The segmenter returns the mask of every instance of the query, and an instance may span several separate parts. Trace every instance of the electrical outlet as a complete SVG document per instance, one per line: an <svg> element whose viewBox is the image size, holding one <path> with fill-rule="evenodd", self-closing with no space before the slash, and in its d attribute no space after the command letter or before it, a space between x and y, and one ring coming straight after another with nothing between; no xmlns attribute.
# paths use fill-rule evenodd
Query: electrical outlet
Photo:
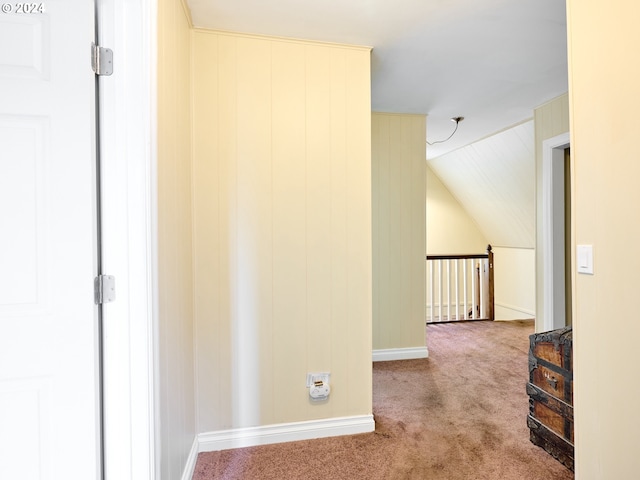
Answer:
<svg viewBox="0 0 640 480"><path fill-rule="evenodd" d="M330 389L329 385L322 382L318 381L316 385L312 386L310 389L309 394L312 400L323 400L327 399L330 393Z"/></svg>
<svg viewBox="0 0 640 480"><path fill-rule="evenodd" d="M326 372L320 373L307 373L307 386L309 389L309 395L313 401L320 401L325 400L329 397L330 391L330 387L329 383L330 373Z"/></svg>
<svg viewBox="0 0 640 480"><path fill-rule="evenodd" d="M330 372L320 372L318 373L307 373L306 382L306 387L309 388L314 385L315 381L321 381L328 384L330 379Z"/></svg>

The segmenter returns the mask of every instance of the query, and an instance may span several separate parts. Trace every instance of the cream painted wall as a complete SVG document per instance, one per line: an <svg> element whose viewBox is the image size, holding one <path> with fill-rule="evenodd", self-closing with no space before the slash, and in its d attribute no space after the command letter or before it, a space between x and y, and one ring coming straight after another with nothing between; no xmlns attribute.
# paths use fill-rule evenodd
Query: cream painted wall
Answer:
<svg viewBox="0 0 640 480"><path fill-rule="evenodd" d="M454 196L431 168L427 166L427 254L450 254L483 253L494 238L485 236L474 219ZM535 250L526 244L521 247L492 245L494 254L494 290L495 318L501 321L536 317L535 292ZM505 188L506 182L499 183L499 175L490 176L498 183L490 188ZM482 157L481 161L486 165L491 163L492 158ZM457 161L457 157L450 156L450 161ZM475 195L483 196L481 188ZM498 139L486 139L495 143ZM521 161L526 165L526 158ZM489 235L493 232L489 227Z"/></svg>
<svg viewBox="0 0 640 480"><path fill-rule="evenodd" d="M425 230L426 116L420 115L373 113L372 122L373 281L373 349L389 349L425 346Z"/></svg>
<svg viewBox="0 0 640 480"><path fill-rule="evenodd" d="M640 470L640 411L640 384L634 380L638 377L637 356L640 325L635 313L640 286L640 256L633 253L633 247L640 244L640 223L636 212L640 199L638 180L640 176L640 144L638 140L640 97L638 90L640 66L636 60L640 36L637 20L640 16L640 3L616 0L609 2L568 0L569 85L573 179L573 234L576 244L590 244L594 250L594 275L574 274L574 371L576 478L581 480L636 479Z"/></svg>
<svg viewBox="0 0 640 480"><path fill-rule="evenodd" d="M530 319L536 317L535 292L535 281L536 277L535 266L535 250L531 248L516 248L494 247L494 292L495 320Z"/></svg>
<svg viewBox="0 0 640 480"><path fill-rule="evenodd" d="M431 168L426 164L426 254L459 254L484 253L489 243L473 219ZM438 316L439 308L439 293L437 277L437 270L434 266L434 272L430 268L426 268L426 277L425 288L430 291L433 285L433 296L435 299L433 307L433 314ZM431 293L427 293L425 297L426 308L425 313L425 319L432 314ZM443 269L442 276L443 285L449 284L447 273ZM463 291L463 275L460 274L459 290ZM460 299L459 308L459 314L466 309ZM430 277L433 273L434 280L432 285ZM452 284L456 283L451 279Z"/></svg>
<svg viewBox="0 0 640 480"><path fill-rule="evenodd" d="M432 255L439 254L457 254L484 253L489 242L472 218L428 165L426 171L426 219L427 224L426 235L426 245L427 253Z"/></svg>
<svg viewBox="0 0 640 480"><path fill-rule="evenodd" d="M544 141L569 131L569 95L565 94L539 107L534 110L535 138L536 164L536 209L537 213L536 220L536 290L536 331L543 331L544 313L544 277L543 273L545 257L542 219L543 199L543 179L543 154L542 145Z"/></svg>
<svg viewBox="0 0 640 480"><path fill-rule="evenodd" d="M198 432L336 417L372 414L371 348L372 338L370 49L198 30L193 31L194 198L194 252L198 421ZM331 371L332 392L328 403L311 404L305 382L307 372Z"/></svg>
<svg viewBox="0 0 640 480"><path fill-rule="evenodd" d="M159 441L155 453L159 463L159 479L176 479L181 477L196 434L195 412L194 357L193 334L194 319L193 306L193 271L191 210L192 206L191 165L191 134L190 21L179 0L163 0L158 2L157 129L157 263L157 377L157 424Z"/></svg>

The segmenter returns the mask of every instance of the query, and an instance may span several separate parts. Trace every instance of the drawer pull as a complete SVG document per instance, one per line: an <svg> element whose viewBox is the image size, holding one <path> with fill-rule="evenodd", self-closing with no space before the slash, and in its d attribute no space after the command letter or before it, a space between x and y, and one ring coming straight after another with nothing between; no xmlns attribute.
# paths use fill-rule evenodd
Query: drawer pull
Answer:
<svg viewBox="0 0 640 480"><path fill-rule="evenodd" d="M545 372L544 376L548 384L555 390L557 389L558 380L553 376L551 376L547 373Z"/></svg>

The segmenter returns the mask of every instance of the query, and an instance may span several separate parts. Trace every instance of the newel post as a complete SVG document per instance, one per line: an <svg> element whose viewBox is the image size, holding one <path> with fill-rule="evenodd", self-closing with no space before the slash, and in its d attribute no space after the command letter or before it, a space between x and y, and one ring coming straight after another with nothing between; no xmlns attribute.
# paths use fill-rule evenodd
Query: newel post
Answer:
<svg viewBox="0 0 640 480"><path fill-rule="evenodd" d="M489 320L495 320L494 293L494 256L490 243L487 247L488 267L488 316Z"/></svg>

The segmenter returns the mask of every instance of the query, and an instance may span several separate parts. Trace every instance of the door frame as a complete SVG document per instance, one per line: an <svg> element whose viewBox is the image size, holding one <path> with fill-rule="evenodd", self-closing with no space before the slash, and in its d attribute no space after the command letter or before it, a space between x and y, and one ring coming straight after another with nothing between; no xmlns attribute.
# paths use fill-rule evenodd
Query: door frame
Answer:
<svg viewBox="0 0 640 480"><path fill-rule="evenodd" d="M116 278L116 301L103 305L104 325L108 336L105 342L105 477L127 480L156 478L159 466L156 432L156 410L157 386L154 380L156 368L157 283L156 158L156 74L157 2L153 0L139 0L124 2L116 0L96 0L100 46L114 50L113 76L100 77L102 214L103 272Z"/></svg>
<svg viewBox="0 0 640 480"><path fill-rule="evenodd" d="M542 166L542 230L544 258L543 263L543 327L545 331L565 327L565 272L564 191L565 187L564 170L565 149L570 146L570 133L566 132L543 141L542 148L543 161ZM562 288L553 288L560 285Z"/></svg>

